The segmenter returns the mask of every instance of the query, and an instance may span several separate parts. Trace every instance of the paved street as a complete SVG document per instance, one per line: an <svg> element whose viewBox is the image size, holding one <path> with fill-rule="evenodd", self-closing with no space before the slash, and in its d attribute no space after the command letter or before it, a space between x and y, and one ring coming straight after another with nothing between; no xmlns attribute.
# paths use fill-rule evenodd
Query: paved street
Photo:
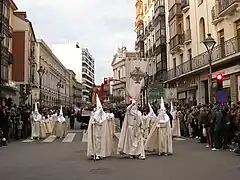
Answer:
<svg viewBox="0 0 240 180"><path fill-rule="evenodd" d="M1 180L23 179L30 180L67 180L65 179L74 180L106 180L121 179L154 180L172 180L177 178L179 180L199 180L208 179L215 180L238 179L240 175L240 157L228 152L212 152L205 148L203 146L192 141L184 140L180 139L174 142L175 155L167 157L151 156L148 156L145 161L139 160L133 160L126 158L115 157L100 161L95 162L91 161L86 158L86 142L82 142L83 138L81 133L76 133L74 140L69 143L63 143L62 140L56 140L50 143L34 142L30 143L16 142L11 144L7 147L0 148L0 174Z"/></svg>

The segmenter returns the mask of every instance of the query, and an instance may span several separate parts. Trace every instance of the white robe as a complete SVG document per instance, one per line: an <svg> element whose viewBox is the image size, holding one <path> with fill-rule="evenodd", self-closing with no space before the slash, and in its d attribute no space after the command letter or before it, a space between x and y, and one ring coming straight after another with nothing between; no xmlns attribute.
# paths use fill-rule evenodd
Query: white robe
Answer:
<svg viewBox="0 0 240 180"><path fill-rule="evenodd" d="M163 154L171 154L173 153L172 142L172 137L170 121L169 119L168 121L163 123L155 121L153 125L149 135L145 144L145 150L148 151L155 152L159 155Z"/></svg>
<svg viewBox="0 0 240 180"><path fill-rule="evenodd" d="M87 132L88 136L87 155L89 157L96 155L96 156L103 157L108 157L112 155L113 154L114 146L113 147L112 123L111 125L112 118L109 119L109 118L103 121L99 122L95 121L94 116L91 116L89 123Z"/></svg>
<svg viewBox="0 0 240 180"><path fill-rule="evenodd" d="M172 135L178 137L182 136L181 135L180 126L180 121L178 116L177 115L177 111L175 111L171 113L173 117L172 124L173 126L172 131Z"/></svg>
<svg viewBox="0 0 240 180"><path fill-rule="evenodd" d="M144 138L147 139L150 133L151 129L154 124L155 120L156 122L156 117L155 116L147 115L146 117L145 115L143 122L144 134Z"/></svg>
<svg viewBox="0 0 240 180"><path fill-rule="evenodd" d="M123 154L122 153L129 155L136 155L134 156L140 155L140 156L145 158L144 143L143 133L141 128L142 124L142 116L140 111L137 111L138 114L133 115L130 111L132 111L128 109L125 115L123 125L120 136L117 150L119 154Z"/></svg>
<svg viewBox="0 0 240 180"><path fill-rule="evenodd" d="M32 114L31 117L31 138L40 138L40 125L41 115L39 114Z"/></svg>

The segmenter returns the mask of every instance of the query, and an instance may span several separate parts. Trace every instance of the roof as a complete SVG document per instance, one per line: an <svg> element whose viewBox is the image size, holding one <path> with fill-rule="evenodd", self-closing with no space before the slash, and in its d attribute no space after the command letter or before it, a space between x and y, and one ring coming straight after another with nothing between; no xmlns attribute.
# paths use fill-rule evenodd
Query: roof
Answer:
<svg viewBox="0 0 240 180"><path fill-rule="evenodd" d="M10 3L14 11L19 9L17 7L13 0L10 0Z"/></svg>

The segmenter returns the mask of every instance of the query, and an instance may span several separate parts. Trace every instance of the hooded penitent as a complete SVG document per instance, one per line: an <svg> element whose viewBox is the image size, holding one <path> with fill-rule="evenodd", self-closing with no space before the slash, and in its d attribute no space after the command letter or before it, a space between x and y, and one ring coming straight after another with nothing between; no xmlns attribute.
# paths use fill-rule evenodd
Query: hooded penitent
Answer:
<svg viewBox="0 0 240 180"><path fill-rule="evenodd" d="M100 157L106 157L111 156L111 155L113 151L113 135L109 123L110 122L105 120L107 120L107 116L103 109L100 101L98 95L96 95L96 103L97 103L95 112L93 112L93 114L90 119L88 127L87 135L88 139L87 154L88 157L93 156L95 156L97 160Z"/></svg>
<svg viewBox="0 0 240 180"><path fill-rule="evenodd" d="M152 108L150 104L151 103L148 103L149 111L148 115L147 113L147 118L156 118L157 117Z"/></svg>
<svg viewBox="0 0 240 180"><path fill-rule="evenodd" d="M65 119L63 115L62 106L60 108L60 112L58 118L58 122L65 122Z"/></svg>
<svg viewBox="0 0 240 180"><path fill-rule="evenodd" d="M96 111L94 113L94 117L95 121L99 122L100 123L107 119L106 113L104 111L102 105L98 96L97 94L96 96L96 105L97 103L96 107Z"/></svg>
<svg viewBox="0 0 240 180"><path fill-rule="evenodd" d="M34 121L40 121L42 118L41 114L38 112L37 103L35 103L35 107L33 113L32 111L32 116Z"/></svg>
<svg viewBox="0 0 240 180"><path fill-rule="evenodd" d="M161 98L161 104L158 116L156 122L153 126L147 139L145 145L145 150L153 152L157 152L159 156L160 155L165 154L165 155L170 154L172 154L172 136L171 131L170 120L166 112L166 110L164 104L163 98Z"/></svg>
<svg viewBox="0 0 240 180"><path fill-rule="evenodd" d="M170 120L168 114L167 116L166 110L163 99L161 96L161 101L159 113L157 118L157 122L160 123L166 123Z"/></svg>
<svg viewBox="0 0 240 180"><path fill-rule="evenodd" d="M174 121L176 119L176 115L177 111L175 110L174 109L172 101L171 102L171 111L170 112L173 117Z"/></svg>

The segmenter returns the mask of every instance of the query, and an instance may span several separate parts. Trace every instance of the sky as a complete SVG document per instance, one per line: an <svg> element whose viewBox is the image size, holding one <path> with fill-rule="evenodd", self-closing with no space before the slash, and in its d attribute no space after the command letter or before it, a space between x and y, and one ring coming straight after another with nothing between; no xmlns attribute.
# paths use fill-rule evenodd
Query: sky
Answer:
<svg viewBox="0 0 240 180"><path fill-rule="evenodd" d="M104 77L112 76L112 71L111 64L114 53L116 53L118 47L126 46L129 51L133 51L135 38L136 36L134 32L135 10L135 4L136 0L14 0L20 11L27 11L27 17L33 24L34 30L37 37L43 39L49 46L53 44L59 44L68 42L77 41L81 45L86 46L95 59L96 84L99 84L103 82Z"/></svg>

